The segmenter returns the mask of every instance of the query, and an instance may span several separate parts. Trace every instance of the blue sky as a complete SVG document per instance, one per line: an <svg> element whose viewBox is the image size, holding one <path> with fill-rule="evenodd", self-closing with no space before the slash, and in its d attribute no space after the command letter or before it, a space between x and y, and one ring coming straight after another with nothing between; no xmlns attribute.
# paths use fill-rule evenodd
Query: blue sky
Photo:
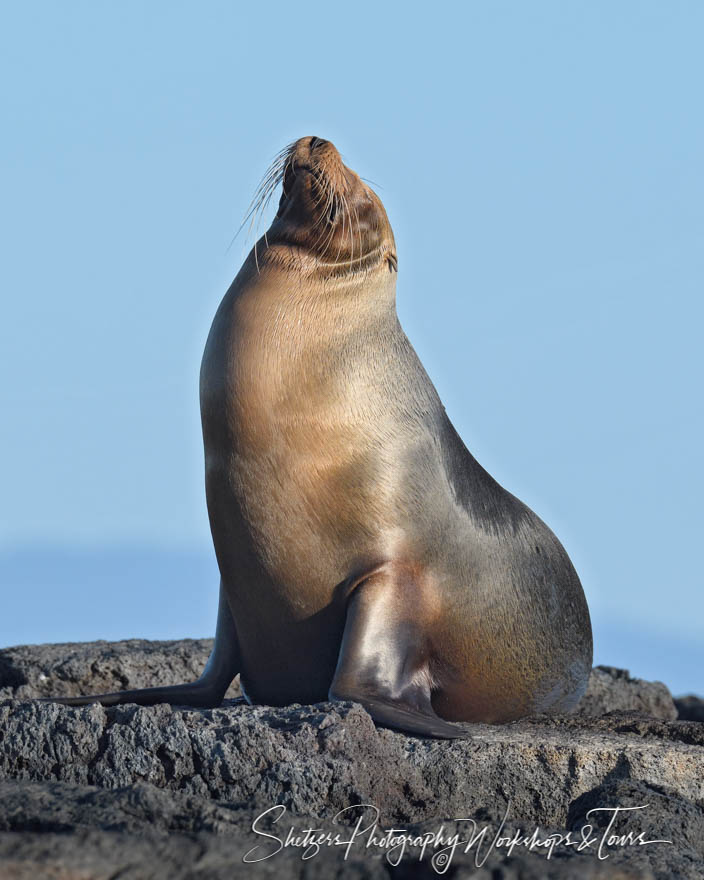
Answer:
<svg viewBox="0 0 704 880"><path fill-rule="evenodd" d="M598 660L649 671L660 654L675 689L704 689L701 625L704 609L700 560L702 475L701 338L704 265L704 118L701 105L703 6L697 2L516 2L505 3L305 5L304 12L289 4L89 2L5 4L0 25L2 313L1 326L0 587L6 595L0 643L99 637L207 635L216 589L205 506L197 390L199 360L212 315L250 244L240 237L227 249L269 160L284 144L305 134L333 139L350 166L377 184L396 234L399 256L398 304L400 317L469 449L498 480L536 510L561 538L580 573L594 618ZM118 608L95 586L101 559L129 580ZM186 577L177 577L179 553L199 561ZM156 612L135 617L131 588ZM168 625L157 612L168 601Z"/></svg>

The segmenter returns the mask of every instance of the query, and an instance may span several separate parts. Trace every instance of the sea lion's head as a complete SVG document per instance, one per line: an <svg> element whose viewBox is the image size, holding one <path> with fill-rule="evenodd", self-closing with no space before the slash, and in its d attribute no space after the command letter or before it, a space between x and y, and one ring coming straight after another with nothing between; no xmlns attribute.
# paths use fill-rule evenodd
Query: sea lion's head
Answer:
<svg viewBox="0 0 704 880"><path fill-rule="evenodd" d="M282 191L277 214L269 230L258 245L259 251L271 249L274 260L282 251L297 252L308 266L324 275L338 275L378 269L395 272L397 267L396 249L392 230L381 200L354 171L345 166L335 146L330 142L317 137L304 137L293 143L281 153L263 181L257 201L261 204L281 182Z"/></svg>

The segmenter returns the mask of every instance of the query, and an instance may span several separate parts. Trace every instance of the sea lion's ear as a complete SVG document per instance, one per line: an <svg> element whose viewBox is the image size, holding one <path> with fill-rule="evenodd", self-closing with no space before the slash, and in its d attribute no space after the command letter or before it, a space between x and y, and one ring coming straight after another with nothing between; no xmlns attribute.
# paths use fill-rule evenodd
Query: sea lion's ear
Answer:
<svg viewBox="0 0 704 880"><path fill-rule="evenodd" d="M389 252L386 257L390 272L398 272L398 260L396 254Z"/></svg>
<svg viewBox="0 0 704 880"><path fill-rule="evenodd" d="M440 738L465 738L471 735L469 726L447 722L437 716L431 704L431 678L428 666L429 656L426 628L418 613L418 604L414 599L419 587L407 569L389 566L375 572L355 588L349 600L342 643L335 675L328 695L330 700L358 702L367 710L376 723L411 733Z"/></svg>

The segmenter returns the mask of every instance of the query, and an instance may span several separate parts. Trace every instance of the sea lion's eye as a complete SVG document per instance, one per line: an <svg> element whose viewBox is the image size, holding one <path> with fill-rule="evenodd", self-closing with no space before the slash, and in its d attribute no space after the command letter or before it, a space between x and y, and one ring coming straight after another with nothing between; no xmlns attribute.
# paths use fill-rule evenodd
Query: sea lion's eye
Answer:
<svg viewBox="0 0 704 880"><path fill-rule="evenodd" d="M388 253L386 258L388 263L390 272L398 272L398 263L397 256L392 253Z"/></svg>

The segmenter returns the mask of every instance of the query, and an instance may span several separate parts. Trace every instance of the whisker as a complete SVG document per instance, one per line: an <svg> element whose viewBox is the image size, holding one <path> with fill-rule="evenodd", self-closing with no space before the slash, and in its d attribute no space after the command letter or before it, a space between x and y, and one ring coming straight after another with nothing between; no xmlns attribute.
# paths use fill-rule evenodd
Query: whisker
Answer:
<svg viewBox="0 0 704 880"><path fill-rule="evenodd" d="M342 247L344 243L345 236L346 218L347 211L346 206L344 195L340 192L340 201L343 203L344 209L342 212L342 226L340 242L336 258L336 261L339 260ZM339 214L339 207L338 212Z"/></svg>
<svg viewBox="0 0 704 880"><path fill-rule="evenodd" d="M258 186L241 223L227 247L226 254L249 220L248 238L256 227L278 186L282 182L289 159L295 142L292 142L277 153L264 175ZM255 244L255 261L256 259L256 242Z"/></svg>
<svg viewBox="0 0 704 880"><path fill-rule="evenodd" d="M350 242L351 252L351 257L354 258L354 236L352 228L352 216L350 211L348 201L346 196L343 192L341 195L344 205L344 211L347 216L349 221L348 228L348 237ZM339 253L338 256L339 259Z"/></svg>
<svg viewBox="0 0 704 880"><path fill-rule="evenodd" d="M357 235L359 243L359 254L361 258L362 252L362 245L361 226L357 209L355 204L354 211L357 231Z"/></svg>
<svg viewBox="0 0 704 880"><path fill-rule="evenodd" d="M323 247L323 252L328 247L331 235L334 231L334 224L331 229L327 229L325 222L328 217L334 201L334 191L331 183L325 174L321 174L315 178L320 187L324 189L325 197L325 204L313 228L319 224L321 225L321 232L314 244L314 247L318 247L325 234L326 238Z"/></svg>

